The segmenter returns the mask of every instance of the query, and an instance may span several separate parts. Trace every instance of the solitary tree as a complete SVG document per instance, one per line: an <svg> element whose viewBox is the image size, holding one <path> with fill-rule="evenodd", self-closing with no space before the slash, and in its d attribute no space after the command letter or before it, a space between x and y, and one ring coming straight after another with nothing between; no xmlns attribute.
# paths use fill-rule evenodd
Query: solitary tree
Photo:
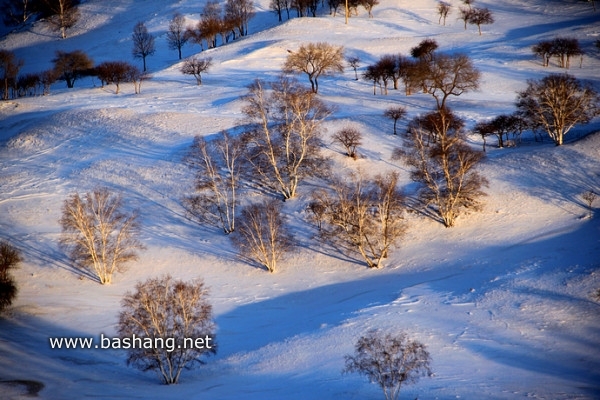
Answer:
<svg viewBox="0 0 600 400"><path fill-rule="evenodd" d="M415 383L423 376L431 376L432 372L430 367L431 357L424 344L409 338L407 334L402 332L396 335L386 334L376 330L371 330L356 342L354 355L345 355L345 373L356 373L366 376L370 382L378 384L383 391L386 400L397 400L399 396L401 385Z"/></svg>
<svg viewBox="0 0 600 400"><path fill-rule="evenodd" d="M446 227L453 227L457 217L465 210L478 210L481 206L480 198L484 195L482 187L487 186L487 180L476 171L478 165L483 157L483 153L474 150L466 142L462 128L464 122L457 117L448 109L444 108L433 112L423 117L415 118L409 125L403 147L394 150L394 158L403 160L411 169L411 178L416 182L420 183L419 197L425 207L433 207L433 211L439 216Z"/></svg>
<svg viewBox="0 0 600 400"><path fill-rule="evenodd" d="M585 124L590 122L595 116L600 115L600 98L597 92L589 85L585 85L573 76L566 74L551 74L539 80L530 80L526 89L518 93L517 108L532 124L542 126L558 147L563 144L564 136L577 124Z"/></svg>
<svg viewBox="0 0 600 400"><path fill-rule="evenodd" d="M494 19L492 13L489 9L485 8L473 8L470 12L468 16L468 21L470 24L477 25L480 37L481 35L481 25L485 25L494 23Z"/></svg>
<svg viewBox="0 0 600 400"><path fill-rule="evenodd" d="M437 9L439 17L438 24L442 23L441 21L443 20L443 24L445 27L446 21L447 15L448 15L450 11L452 6L448 3L443 1L439 1L438 4Z"/></svg>
<svg viewBox="0 0 600 400"><path fill-rule="evenodd" d="M202 78L201 74L208 71L212 64L212 59L210 58L201 59L194 56L185 60L181 68L181 73L188 75L193 75L196 79L198 85L202 85Z"/></svg>
<svg viewBox="0 0 600 400"><path fill-rule="evenodd" d="M334 46L324 42L310 43L303 45L295 52L290 52L283 67L283 71L287 73L305 73L308 77L311 84L312 92L318 93L318 78L321 76L331 75L343 72L344 68L343 61L343 47L339 46Z"/></svg>
<svg viewBox="0 0 600 400"><path fill-rule="evenodd" d="M10 96L9 94L10 92L9 90L11 86L14 88L16 83L18 73L23 64L23 61L17 59L12 51L0 49L0 78L2 81L2 100L8 100Z"/></svg>
<svg viewBox="0 0 600 400"><path fill-rule="evenodd" d="M587 207L588 211L588 216L591 218L593 215L593 204L597 197L598 197L596 193L592 190L589 190L581 194L581 197L584 201Z"/></svg>
<svg viewBox="0 0 600 400"><path fill-rule="evenodd" d="M71 28L76 24L80 17L79 11L76 6L78 2L71 0L43 0L46 5L50 10L51 14L48 21L54 28L60 32L63 39L67 38L66 31Z"/></svg>
<svg viewBox="0 0 600 400"><path fill-rule="evenodd" d="M422 63L418 66L423 70L419 76L424 89L435 98L438 110L443 110L446 106L446 101L449 96L458 96L465 92L475 90L479 88L480 73L474 66L470 58L464 54L439 54L429 63Z"/></svg>
<svg viewBox="0 0 600 400"><path fill-rule="evenodd" d="M236 234L232 236L233 240L241 255L254 261L266 268L269 272L273 272L277 269L277 265L293 247L293 242L285 223L285 218L281 211L282 203L274 199L252 204L242 209Z"/></svg>
<svg viewBox="0 0 600 400"><path fill-rule="evenodd" d="M121 302L122 309L119 315L118 330L119 337L116 343L128 351L127 363L143 371L156 371L165 385L178 383L182 371L203 363L201 357L207 354L216 354L215 327L212 317L212 307L208 300L208 292L201 280L186 282L174 279L169 274L158 278L153 278L137 283L134 293L127 292Z"/></svg>
<svg viewBox="0 0 600 400"><path fill-rule="evenodd" d="M312 203L314 212L319 207L322 216L321 233L322 237L346 248L350 248L360 254L369 268L380 268L390 249L396 245L405 232L406 227L402 217L404 209L403 198L397 187L398 173L389 173L385 175L379 175L373 179L366 179L361 172L341 179L336 179L331 182L332 193L319 193L314 196Z"/></svg>
<svg viewBox="0 0 600 400"><path fill-rule="evenodd" d="M238 202L237 194L240 181L243 145L239 137L232 137L224 130L220 138L207 142L204 137L196 136L187 158L187 163L196 171L195 186L196 193L187 200L193 212L204 220L219 225L227 235L235 230L235 220Z"/></svg>
<svg viewBox="0 0 600 400"><path fill-rule="evenodd" d="M354 70L355 74L355 80L357 80L359 79L358 75L357 70L360 64L360 59L359 57L351 56L353 57L349 57L345 60L347 61L349 66Z"/></svg>
<svg viewBox="0 0 600 400"><path fill-rule="evenodd" d="M153 36L149 33L147 28L143 22L139 22L135 25L132 36L133 46L132 53L135 58L141 58L143 61L143 71L146 72L147 70L146 61L146 57L155 53L155 40Z"/></svg>
<svg viewBox="0 0 600 400"><path fill-rule="evenodd" d="M252 123L245 135L247 145L246 156L250 166L248 172L259 178L261 183L271 190L282 195L284 199L293 198L300 183L307 177L324 175L327 171L328 163L321 154L322 121L332 112L317 97L315 93L298 84L296 80L281 77L278 81L268 84L257 79L249 88L249 93L244 99L246 103L243 111Z"/></svg>
<svg viewBox="0 0 600 400"><path fill-rule="evenodd" d="M11 305L17 294L18 290L14 279L10 272L10 270L14 269L22 260L21 254L19 250L8 242L3 240L0 243L0 313L2 313L7 307Z"/></svg>
<svg viewBox="0 0 600 400"><path fill-rule="evenodd" d="M78 267L91 270L97 277L101 284L111 284L113 273L123 271L126 263L138 259L136 250L145 248L137 239L139 232L139 226L136 213L126 214L123 210L123 202L121 197L113 194L103 187L85 194L82 198L77 192L64 201L60 223L63 231L60 244L68 253L70 257Z"/></svg>
<svg viewBox="0 0 600 400"><path fill-rule="evenodd" d="M66 83L68 88L74 88L74 82L81 77L91 72L93 67L93 62L87 55L87 54L80 50L76 50L72 52L66 52L58 50L54 59L53 60L55 73L59 80L64 80Z"/></svg>
<svg viewBox="0 0 600 400"><path fill-rule="evenodd" d="M167 33L167 42L170 49L178 51L178 56L181 61L182 58L182 47L186 44L190 37L186 33L186 29L185 18L182 14L176 13L173 17L169 24L169 29Z"/></svg>
<svg viewBox="0 0 600 400"><path fill-rule="evenodd" d="M356 147L362 144L361 140L362 136L358 129L350 126L347 126L336 132L333 136L333 140L338 143L342 145L346 151L346 155L354 159L357 159Z"/></svg>
<svg viewBox="0 0 600 400"><path fill-rule="evenodd" d="M400 106L395 106L388 108L384 113L385 117L393 120L393 134L396 135L397 133L397 128L396 130L398 120L403 118L406 114L406 110L404 107Z"/></svg>

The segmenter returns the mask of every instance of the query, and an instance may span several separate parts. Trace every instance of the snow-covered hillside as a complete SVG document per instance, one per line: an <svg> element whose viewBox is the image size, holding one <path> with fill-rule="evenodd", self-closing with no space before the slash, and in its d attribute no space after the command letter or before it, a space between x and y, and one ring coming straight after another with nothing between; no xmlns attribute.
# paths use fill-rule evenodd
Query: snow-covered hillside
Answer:
<svg viewBox="0 0 600 400"><path fill-rule="evenodd" d="M600 88L600 56L591 43L600 38L600 11L594 13L589 3L572 0L476 0L493 11L496 23L466 30L457 18L458 0L444 27L439 25L435 0L381 0L370 20L364 11L345 25L343 15L296 19L279 24L268 8L269 0L255 0L258 15L250 22L250 36L203 53L215 62L199 88L193 78L181 74L177 52L167 48L165 35L172 13L178 11L194 22L205 1L127 0L86 0L81 6L82 20L64 41L40 22L0 39L0 46L24 60L23 73L47 70L56 50L83 50L97 62L122 59L132 63L130 34L136 21L144 21L157 39L157 53L147 59L153 78L144 83L138 96L127 83L119 95L93 78L78 80L72 90L57 82L49 95L0 102L0 237L20 248L25 259L15 274L20 290L12 309L0 319L0 398L28 399L26 381L44 384L37 397L48 399L120 398L159 399L174 398L247 399L383 399L379 388L357 375L341 375L345 355L351 353L356 339L370 329L403 330L429 347L435 374L401 390L402 399L595 399L600 398L600 301L593 295L600 287L600 215L589 218L580 194L591 189L600 190L600 144L600 120L573 130L562 147L526 140L517 148L489 148L481 173L491 182L483 211L462 217L451 230L424 216L410 214L408 234L381 270L369 270L351 254L340 254L313 240L302 211L314 185L301 185L299 197L284 204L300 247L273 275L239 261L228 239L217 229L200 225L188 218L180 200L192 188L192 172L181 162L195 135L214 135L243 121L241 96L255 78L271 79L278 75L288 50L313 40L345 46L346 55L360 57L362 68L390 52L406 54L424 38L435 38L443 51L467 53L482 73L481 90L449 99L450 106L471 126L476 122L514 109L515 91L524 89L526 80L562 71L554 64L544 69L531 53L532 43L561 36L577 37L587 54L580 69L576 64L568 72ZM51 350L48 337L95 337L114 334L121 297L139 281L165 273L184 279L203 278L209 288L218 328L219 353L198 370L184 371L180 385L164 386L152 375L125 366L126 352L115 350ZM59 249L61 203L73 191L85 192L100 185L122 193L129 207L141 209L142 239L147 248L125 274L116 275L112 285L104 286L82 277ZM411 118L435 106L429 94L404 95L403 90L373 96L371 83L355 79L350 67L343 75L319 80L321 99L337 109L327 122L328 134L350 122L365 134L358 161L350 160L326 137L327 151L340 170L362 168L371 172L398 170L408 194L413 189L406 167L390 160L391 152L400 143L382 112L391 105L405 105ZM200 51L197 45L184 46L185 57ZM471 136L472 146L481 147L480 138Z"/></svg>

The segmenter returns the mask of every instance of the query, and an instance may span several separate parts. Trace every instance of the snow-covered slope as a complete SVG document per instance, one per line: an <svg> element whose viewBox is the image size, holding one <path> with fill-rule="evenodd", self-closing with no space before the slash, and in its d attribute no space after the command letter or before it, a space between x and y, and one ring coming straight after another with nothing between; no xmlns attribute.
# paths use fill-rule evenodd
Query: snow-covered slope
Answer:
<svg viewBox="0 0 600 400"><path fill-rule="evenodd" d="M275 78L289 50L311 40L344 45L347 55L360 56L363 68L386 53L406 53L425 38L435 38L442 51L465 51L482 73L481 90L450 99L450 106L471 124L478 120L512 111L516 91L524 88L526 80L561 70L554 65L544 69L529 51L534 42L559 36L577 36L587 53L582 68L575 66L568 72L600 87L600 58L591 44L600 37L600 15L584 2L532 0L478 1L493 10L497 22L483 27L483 36L456 20L458 0L444 27L437 24L436 1L381 0L370 20L364 11L345 25L343 16L295 19L280 24L268 10L269 0L256 1L258 8L248 37L203 53L215 62L201 87L180 72L176 52L168 50L164 35L174 10L195 21L204 2L151 0L142 1L88 0L82 4L82 22L62 41L41 22L1 39L0 48L11 50L24 61L23 73L49 69L55 50L84 50L97 62L131 58L130 32L137 21L143 20L157 37L157 53L147 60L153 76L136 96L127 84L119 95L92 78L77 81L73 90L56 83L50 95L0 102L0 239L8 239L22 250L25 260L15 274L21 291L10 312L0 320L0 398L27 399L27 381L45 385L37 396L48 399L82 398L341 399L383 398L377 387L358 376L341 375L345 354L352 353L355 340L370 328L404 330L430 348L435 375L403 389L400 398L477 399L594 399L600 397L600 303L592 294L600 288L600 218L589 218L580 194L589 189L600 190L600 137L598 120L569 134L567 144L559 148L526 140L519 148L490 149L482 171L491 183L483 212L462 217L455 228L447 229L435 221L410 213L408 235L381 270L367 270L354 255L338 253L312 239L302 211L312 185L301 186L298 199L284 203L297 239L303 245L272 275L239 261L229 242L219 231L189 220L180 200L190 190L192 176L181 160L195 135L214 135L243 121L240 97L254 78ZM209 287L218 327L219 354L199 369L185 372L179 386L161 386L154 375L126 367L123 350L51 350L48 337L114 335L121 297L140 280L167 272L184 279L202 277ZM129 207L142 210L144 253L109 286L101 286L75 271L57 245L62 201L73 191L83 192L100 185L122 193ZM390 160L391 150L401 142L391 134L391 122L380 116L389 105L406 105L410 118L433 107L432 97L420 93L406 98L401 90L373 97L370 82L356 81L350 68L342 76L320 79L320 97L337 110L327 122L329 134L349 122L360 128L365 138L357 161L347 160L334 144L326 149L340 169L399 170L408 193L412 189L405 167ZM185 46L184 57L199 51L198 46ZM473 146L482 145L474 135Z"/></svg>

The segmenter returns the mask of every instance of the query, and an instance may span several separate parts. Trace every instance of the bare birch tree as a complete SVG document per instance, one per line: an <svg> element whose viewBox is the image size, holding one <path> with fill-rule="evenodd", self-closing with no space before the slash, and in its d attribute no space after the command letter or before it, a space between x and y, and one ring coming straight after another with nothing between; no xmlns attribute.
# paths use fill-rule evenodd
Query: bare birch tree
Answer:
<svg viewBox="0 0 600 400"><path fill-rule="evenodd" d="M250 85L248 95L244 98L246 105L243 111L252 123L251 128L244 134L247 145L246 155L253 174L269 189L282 195L285 200L295 196L299 184L307 177L323 175L327 172L328 163L321 154L322 121L332 112L310 91L303 87L295 80L281 76L278 81L267 84L259 80Z"/></svg>
<svg viewBox="0 0 600 400"><path fill-rule="evenodd" d="M233 241L242 256L249 258L264 267L270 272L275 272L278 264L293 247L293 241L285 225L285 218L281 211L282 206L282 202L273 199L257 203L252 204L243 208L241 212L239 226L235 235L232 236Z"/></svg>
<svg viewBox="0 0 600 400"><path fill-rule="evenodd" d="M60 223L62 228L61 247L67 251L70 257L77 266L84 269L90 269L98 278L101 284L111 284L113 272L123 272L126 263L137 259L137 250L145 248L137 239L139 232L139 225L136 213L127 214L122 211L123 203L121 196L115 195L104 188L99 188L87 193L82 198L77 192L64 201Z"/></svg>
<svg viewBox="0 0 600 400"><path fill-rule="evenodd" d="M398 176L396 172L377 176L373 179L367 179L361 171L331 182L332 192L328 193L319 193L313 197L312 207L319 210L320 215L320 234L326 239L358 252L365 261L369 268L380 268L389 251L402 237L407 229L402 217L404 210L403 197L397 187Z"/></svg>
<svg viewBox="0 0 600 400"><path fill-rule="evenodd" d="M196 193L188 198L187 201L193 213L209 223L216 224L222 228L225 234L229 234L235 230L235 220L238 202L238 193L241 171L241 160L243 153L243 145L239 137L232 137L224 130L219 138L207 143L204 137L196 136L187 159L188 164L196 171L195 184Z"/></svg>
<svg viewBox="0 0 600 400"><path fill-rule="evenodd" d="M386 400L397 400L399 396L402 384L416 383L421 376L431 376L432 372L430 367L431 357L424 344L409 338L407 334L402 332L396 335L386 334L376 330L371 330L356 342L354 355L345 355L345 373L356 373L366 376L370 382L378 384L383 391Z"/></svg>
<svg viewBox="0 0 600 400"><path fill-rule="evenodd" d="M52 14L49 16L48 21L55 29L60 32L61 38L65 39L67 36L66 31L74 26L78 21L80 17L80 14L75 2L71 0L43 0L48 7Z"/></svg>
<svg viewBox="0 0 600 400"><path fill-rule="evenodd" d="M216 344L214 334L216 328L212 318L212 307L208 301L208 292L201 280L187 282L176 280L168 275L138 283L134 293L127 292L122 301L122 310L119 315L118 330L119 337L114 339L113 348L121 348L128 351L127 363L144 371L156 371L166 385L178 383L182 371L202 362L201 357L206 354L216 354Z"/></svg>

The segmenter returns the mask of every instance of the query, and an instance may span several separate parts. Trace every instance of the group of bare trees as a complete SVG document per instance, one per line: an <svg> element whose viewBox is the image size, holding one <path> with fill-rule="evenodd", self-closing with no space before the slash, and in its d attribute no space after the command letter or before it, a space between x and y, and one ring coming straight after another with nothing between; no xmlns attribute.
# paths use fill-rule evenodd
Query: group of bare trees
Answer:
<svg viewBox="0 0 600 400"><path fill-rule="evenodd" d="M570 61L572 57L580 56L583 60L584 51L581 48L578 40L574 38L559 37L552 40L544 40L539 42L532 46L532 52L536 55L542 58L542 64L544 67L548 67L550 62L551 57L555 56L559 60L559 67L568 69L570 66Z"/></svg>
<svg viewBox="0 0 600 400"><path fill-rule="evenodd" d="M184 37L199 45L204 49L205 42L207 48L213 48L217 46L217 39L221 36L221 43L224 44L239 37L245 36L248 32L248 24L255 14L254 4L252 0L227 0L222 8L219 1L212 0L206 3L201 13L201 18L194 26L190 26L185 30Z"/></svg>
<svg viewBox="0 0 600 400"><path fill-rule="evenodd" d="M600 96L592 86L584 83L569 74L551 74L541 79L529 81L526 89L518 93L517 104L517 111L528 122L528 126L533 130L540 129L545 130L557 146L562 145L564 141L564 136L577 124L588 124L592 119L600 114Z"/></svg>
<svg viewBox="0 0 600 400"><path fill-rule="evenodd" d="M290 12L295 11L297 17L305 17L309 16L316 17L319 7L324 4L324 0L271 0L269 7L271 11L277 15L279 22L283 20L284 12L288 20L290 17ZM379 0L327 0L330 14L335 17L342 7L347 17L353 14L358 16L358 9L361 5L367 11L370 18L373 18L372 9L379 4Z"/></svg>
<svg viewBox="0 0 600 400"><path fill-rule="evenodd" d="M413 90L419 90L432 96L436 106L434 110L414 118L409 122L407 131L403 136L403 147L394 150L394 158L402 161L409 166L412 179L421 184L418 195L424 210L432 210L448 228L453 226L457 217L466 210L478 210L481 204L480 199L484 194L482 189L488 183L477 171L477 167L484 155L471 148L467 143L463 120L454 114L447 104L449 98L478 88L480 75L468 56L459 53L445 54L436 52L438 45L434 40L426 39L410 50L414 61L399 55L382 57L375 65L367 67L364 77L386 89L388 80L393 81L396 89L398 79L403 79L408 94ZM406 111L402 106L388 108L384 115L394 121L394 135L398 120L404 118Z"/></svg>
<svg viewBox="0 0 600 400"><path fill-rule="evenodd" d="M532 79L527 82L527 88L517 93L516 111L511 114L501 114L489 120L481 121L475 125L473 131L482 136L484 152L486 147L486 137L493 135L498 138L498 147L511 146L519 142L523 132L528 130L532 131L536 139L545 132L557 146L563 145L565 137L575 125L589 123L592 119L600 114L600 96L592 86L583 82L568 74L551 74L540 79ZM509 135L513 136L513 140L509 140Z"/></svg>
<svg viewBox="0 0 600 400"><path fill-rule="evenodd" d="M494 20L493 13L487 8L472 7L474 0L461 0L466 7L459 7L459 14L458 19L463 21L465 31L468 24L477 26L479 35L482 35L481 26L486 25L493 24ZM437 5L437 10L439 17L438 23L441 24L446 25L446 19L452 8L451 4L445 1L439 1Z"/></svg>

